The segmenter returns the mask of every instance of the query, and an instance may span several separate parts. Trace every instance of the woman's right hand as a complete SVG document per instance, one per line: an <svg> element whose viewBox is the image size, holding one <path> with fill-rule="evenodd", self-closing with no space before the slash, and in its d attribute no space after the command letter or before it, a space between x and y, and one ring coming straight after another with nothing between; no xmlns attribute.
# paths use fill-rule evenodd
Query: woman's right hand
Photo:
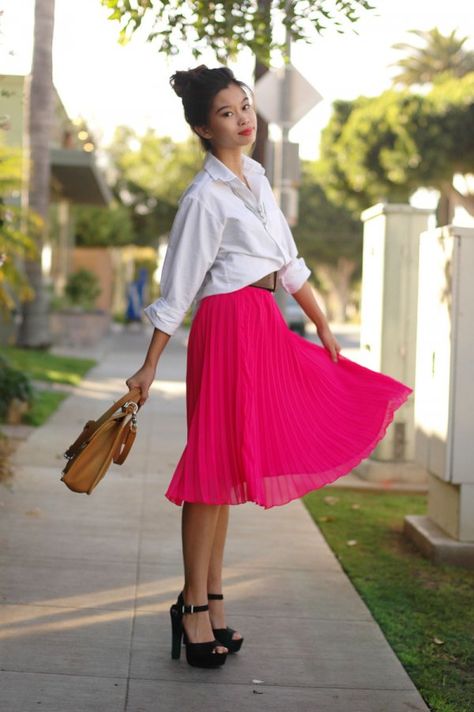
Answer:
<svg viewBox="0 0 474 712"><path fill-rule="evenodd" d="M144 404L148 397L150 388L155 378L155 369L151 366L144 364L139 370L125 381L126 385L130 390L134 388L139 388L141 392L139 403L140 407Z"/></svg>

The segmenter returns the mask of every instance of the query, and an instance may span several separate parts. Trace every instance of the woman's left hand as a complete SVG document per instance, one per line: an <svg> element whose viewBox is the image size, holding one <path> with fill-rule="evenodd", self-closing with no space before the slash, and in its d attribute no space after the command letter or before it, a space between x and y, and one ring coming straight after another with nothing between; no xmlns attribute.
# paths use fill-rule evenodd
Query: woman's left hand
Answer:
<svg viewBox="0 0 474 712"><path fill-rule="evenodd" d="M328 325L325 324L321 327L317 328L317 332L320 339L324 346L327 350L332 358L333 362L337 362L339 353L341 349L341 346L335 337L332 333Z"/></svg>

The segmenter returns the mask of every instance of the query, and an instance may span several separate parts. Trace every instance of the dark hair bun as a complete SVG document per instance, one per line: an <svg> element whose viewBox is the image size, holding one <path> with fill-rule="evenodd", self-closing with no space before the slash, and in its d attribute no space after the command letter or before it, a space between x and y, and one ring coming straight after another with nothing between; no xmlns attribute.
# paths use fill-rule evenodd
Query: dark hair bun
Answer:
<svg viewBox="0 0 474 712"><path fill-rule="evenodd" d="M181 98L188 92L191 86L203 72L210 71L206 65L202 64L195 68L184 71L178 71L173 74L170 79L170 83L177 96Z"/></svg>

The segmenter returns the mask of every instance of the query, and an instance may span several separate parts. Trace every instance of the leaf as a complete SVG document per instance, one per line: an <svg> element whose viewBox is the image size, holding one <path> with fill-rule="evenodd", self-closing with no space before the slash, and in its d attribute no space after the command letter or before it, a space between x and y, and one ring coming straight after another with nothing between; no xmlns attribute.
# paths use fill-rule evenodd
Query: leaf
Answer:
<svg viewBox="0 0 474 712"><path fill-rule="evenodd" d="M353 546L357 545L358 541L354 539L349 539L351 540L347 540L346 543L349 546Z"/></svg>
<svg viewBox="0 0 474 712"><path fill-rule="evenodd" d="M42 513L41 509L37 507L33 508L33 509L25 511L25 515L33 517L40 517Z"/></svg>
<svg viewBox="0 0 474 712"><path fill-rule="evenodd" d="M335 504L339 501L339 497L329 495L325 497L324 498L324 502L329 505L331 505L331 506Z"/></svg>

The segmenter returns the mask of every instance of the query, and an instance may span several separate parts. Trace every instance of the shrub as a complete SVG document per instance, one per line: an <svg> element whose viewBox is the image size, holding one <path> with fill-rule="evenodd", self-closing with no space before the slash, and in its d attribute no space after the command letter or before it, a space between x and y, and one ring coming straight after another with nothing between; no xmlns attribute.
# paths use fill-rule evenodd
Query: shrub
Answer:
<svg viewBox="0 0 474 712"><path fill-rule="evenodd" d="M69 275L65 288L65 294L71 304L82 308L86 310L90 310L94 309L96 299L102 292L99 281L96 275L89 270L82 268Z"/></svg>
<svg viewBox="0 0 474 712"><path fill-rule="evenodd" d="M0 419L4 419L7 414L9 406L12 400L16 398L21 401L31 403L33 398L33 388L30 379L21 371L10 366L4 358L0 356Z"/></svg>

